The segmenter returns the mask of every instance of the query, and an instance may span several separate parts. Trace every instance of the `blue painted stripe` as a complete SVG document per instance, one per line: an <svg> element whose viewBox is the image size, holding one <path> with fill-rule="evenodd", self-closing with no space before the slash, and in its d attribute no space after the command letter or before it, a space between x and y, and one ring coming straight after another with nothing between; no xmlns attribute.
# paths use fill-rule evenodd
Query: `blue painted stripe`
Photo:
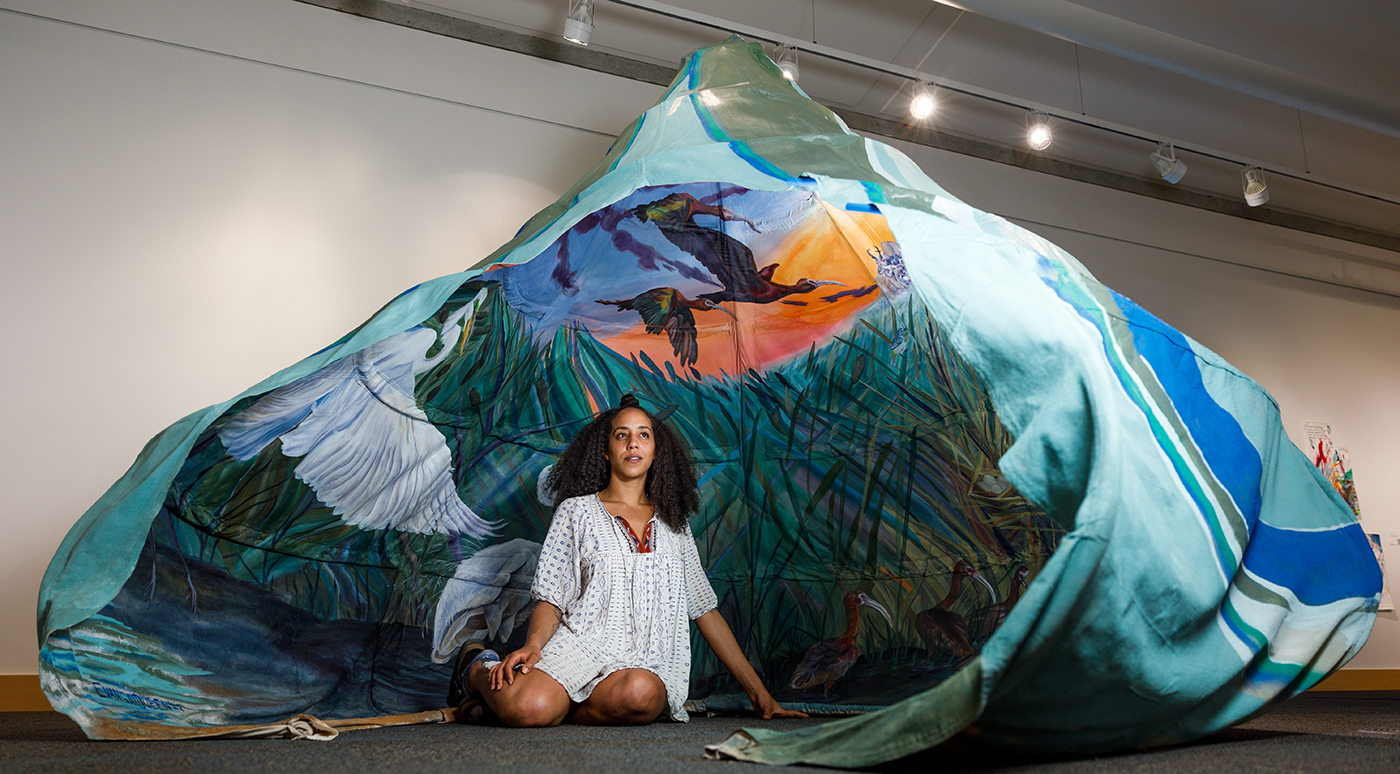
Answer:
<svg viewBox="0 0 1400 774"><path fill-rule="evenodd" d="M762 173L793 185L801 184L805 179L793 176L783 169L757 153L746 142L736 140L729 142L730 149L740 158Z"/></svg>
<svg viewBox="0 0 1400 774"><path fill-rule="evenodd" d="M704 53L702 49L693 53L686 63L686 81L688 89L693 91L698 87L700 67L700 61Z"/></svg>
<svg viewBox="0 0 1400 774"><path fill-rule="evenodd" d="M1305 666L1274 661L1266 657L1262 657L1253 663L1247 666L1242 675L1244 683L1256 689L1265 688L1280 692L1296 681L1305 670Z"/></svg>
<svg viewBox="0 0 1400 774"><path fill-rule="evenodd" d="M715 115L704 104L697 93L690 93L689 97L695 114L709 137L716 142L725 143L734 154L761 173L794 185L803 183L807 178L795 177L756 152L746 142L733 139ZM700 65L704 52L698 52L692 56L688 65L688 82L693 92L698 87Z"/></svg>
<svg viewBox="0 0 1400 774"><path fill-rule="evenodd" d="M1241 562L1256 576L1291 591L1303 603L1314 607L1345 599L1374 597L1381 589L1380 571L1372 559L1370 545L1357 523L1325 531L1298 531L1278 529L1257 518L1262 505L1242 491L1238 498L1252 504L1254 527ZM1109 343L1112 339L1101 309L1088 298L1081 298L1071 283L1055 280L1043 273L1041 278L1066 302L1100 331L1107 358L1131 398L1142 408L1158 441L1171 460L1215 538L1217 555L1229 575L1233 575L1236 566L1220 532L1219 517L1199 490L1199 485L1150 411ZM1181 379L1180 372L1170 367L1176 356L1165 354L1167 347L1175 347L1165 332L1170 331L1184 345L1184 337L1116 293L1118 303L1125 303L1136 311L1123 310L1135 327L1134 346L1158 374L1158 380L1176 401L1166 383ZM1198 428L1202 435L1215 431L1204 418L1212 414L1205 400L1230 419L1242 438L1237 421L1207 395L1202 399L1190 397L1189 379L1175 384L1176 392L1202 422ZM1227 625L1246 642L1254 641L1242 619L1232 620L1228 613L1224 617ZM1232 464L1231 453L1239 453L1239 447L1226 444L1212 451L1224 465ZM1155 364L1142 350L1162 349ZM1221 475L1216 461L1206 458L1214 474ZM1188 345L1182 357L1195 358ZM1182 415L1184 409L1174 404L1172 408ZM1164 334L1153 343L1153 332ZM1200 444L1202 451L1213 443ZM1151 323L1137 327L1138 321ZM1201 378L1197 367L1195 379ZM1192 428L1193 438L1200 438Z"/></svg>
<svg viewBox="0 0 1400 774"><path fill-rule="evenodd" d="M623 149L609 166L608 171L611 172L615 170L622 160L627 154L639 135L646 121L647 113L644 112L638 116L634 130L628 138Z"/></svg>
<svg viewBox="0 0 1400 774"><path fill-rule="evenodd" d="M1373 597L1381 592L1381 574L1368 540L1358 523L1349 524L1335 529L1318 531L1299 531L1277 528L1262 520L1257 523L1244 557L1244 564L1255 576L1290 590L1304 605L1319 606L1345 599Z"/></svg>
<svg viewBox="0 0 1400 774"><path fill-rule="evenodd" d="M1321 605L1348 598L1369 597L1380 591L1378 573L1335 571L1338 566L1365 566L1371 563L1371 550L1359 526L1326 531L1289 531L1259 521L1262 505L1262 460L1233 415L1214 401L1203 384L1198 358L1184 336L1124 296L1114 292L1113 297L1132 327L1136 351L1148 362L1216 479L1225 487L1240 510L1251 536L1242 562L1254 575L1290 590L1306 605Z"/></svg>
<svg viewBox="0 0 1400 774"><path fill-rule="evenodd" d="M1125 360L1126 353L1120 353L1107 319L1107 312L1098 301L1066 275L1062 266L1039 255L1040 279L1099 332L1105 359L1129 399L1142 413L1159 447L1167 457L1178 479L1186 490L1211 538L1220 569L1225 578L1233 577L1239 566L1238 558L1223 531L1220 518L1197 477L1153 409L1155 402L1138 387L1132 368Z"/></svg>
<svg viewBox="0 0 1400 774"><path fill-rule="evenodd" d="M865 190L869 199L873 203L888 203L882 187L875 183L867 181L862 181L861 184Z"/></svg>
<svg viewBox="0 0 1400 774"><path fill-rule="evenodd" d="M1235 417L1214 401L1204 385L1197 357L1184 336L1126 297L1110 290L1116 303L1132 327L1135 350L1147 361L1172 403L1180 420L1201 452L1212 473L1229 493L1251 532L1261 510L1262 462L1257 450L1244 433Z"/></svg>
<svg viewBox="0 0 1400 774"><path fill-rule="evenodd" d="M1228 595L1222 605L1220 611L1221 619L1240 641L1248 647L1253 653L1257 653L1268 645L1268 637L1253 627L1248 625L1235 607Z"/></svg>

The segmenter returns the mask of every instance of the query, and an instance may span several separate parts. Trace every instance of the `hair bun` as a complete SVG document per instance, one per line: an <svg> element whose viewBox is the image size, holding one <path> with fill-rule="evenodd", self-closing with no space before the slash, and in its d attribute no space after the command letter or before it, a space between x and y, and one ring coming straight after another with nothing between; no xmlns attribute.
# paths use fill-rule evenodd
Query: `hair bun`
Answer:
<svg viewBox="0 0 1400 774"><path fill-rule="evenodd" d="M633 394L629 393L622 396L619 401L618 406L619 409L632 408L640 408L640 402Z"/></svg>

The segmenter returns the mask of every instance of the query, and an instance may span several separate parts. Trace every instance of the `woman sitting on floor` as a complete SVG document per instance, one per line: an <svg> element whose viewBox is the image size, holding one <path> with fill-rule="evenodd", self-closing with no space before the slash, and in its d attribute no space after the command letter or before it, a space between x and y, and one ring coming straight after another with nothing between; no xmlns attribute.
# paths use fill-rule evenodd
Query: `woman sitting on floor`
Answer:
<svg viewBox="0 0 1400 774"><path fill-rule="evenodd" d="M467 715L482 702L509 727L552 726L567 721L586 724L646 724L664 715L685 722L691 659L689 621L694 619L707 643L746 692L760 717L806 717L778 705L748 662L716 606L717 600L702 567L687 518L698 506L694 469L687 449L666 425L654 421L629 393L616 408L602 413L576 436L544 483L559 499L541 552L532 591L536 604L531 616L526 645L503 658L473 642L459 653L449 702L462 705Z"/></svg>

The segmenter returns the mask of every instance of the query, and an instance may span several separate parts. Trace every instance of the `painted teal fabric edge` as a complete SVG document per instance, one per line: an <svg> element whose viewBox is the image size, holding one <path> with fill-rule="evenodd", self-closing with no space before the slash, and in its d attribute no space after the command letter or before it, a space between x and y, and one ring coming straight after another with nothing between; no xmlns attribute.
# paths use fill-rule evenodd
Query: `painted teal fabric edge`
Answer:
<svg viewBox="0 0 1400 774"><path fill-rule="evenodd" d="M874 713L846 718L792 732L779 732L759 727L745 727L718 744L706 747L706 756L712 759L740 760L771 765L807 764L843 768L861 768L900 758L929 748L946 740L965 728L977 718L983 707L981 696L982 673L980 659L975 660L934 688Z"/></svg>

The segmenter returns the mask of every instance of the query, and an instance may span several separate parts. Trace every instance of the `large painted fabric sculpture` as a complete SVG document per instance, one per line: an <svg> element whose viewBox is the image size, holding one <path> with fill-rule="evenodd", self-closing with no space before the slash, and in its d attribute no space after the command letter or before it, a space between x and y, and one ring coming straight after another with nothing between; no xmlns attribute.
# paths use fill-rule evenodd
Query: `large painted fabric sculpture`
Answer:
<svg viewBox="0 0 1400 774"><path fill-rule="evenodd" d="M748 759L859 766L910 753L966 728L980 739L1035 748L1102 751L1197 737L1252 715L1314 684L1360 649L1372 626L1381 580L1365 538L1345 505L1283 434L1272 399L1239 371L1100 283L1061 249L951 197L894 149L859 137L781 77L757 45L734 41L693 54L663 98L620 137L600 166L476 270L426 283L404 293L352 334L229 401L184 419L161 434L69 534L45 577L39 608L42 682L53 703L96 737L150 737L169 727L266 722L304 711L328 718L409 712L442 706L451 655L470 636L508 647L523 636L532 570L551 513L536 494L537 476L592 414L629 391L691 441L700 467L703 509L691 522L724 613L768 685L789 705L839 712L884 709L792 735L741 731L714 752ZM692 701L734 708L736 687L697 639Z"/></svg>

